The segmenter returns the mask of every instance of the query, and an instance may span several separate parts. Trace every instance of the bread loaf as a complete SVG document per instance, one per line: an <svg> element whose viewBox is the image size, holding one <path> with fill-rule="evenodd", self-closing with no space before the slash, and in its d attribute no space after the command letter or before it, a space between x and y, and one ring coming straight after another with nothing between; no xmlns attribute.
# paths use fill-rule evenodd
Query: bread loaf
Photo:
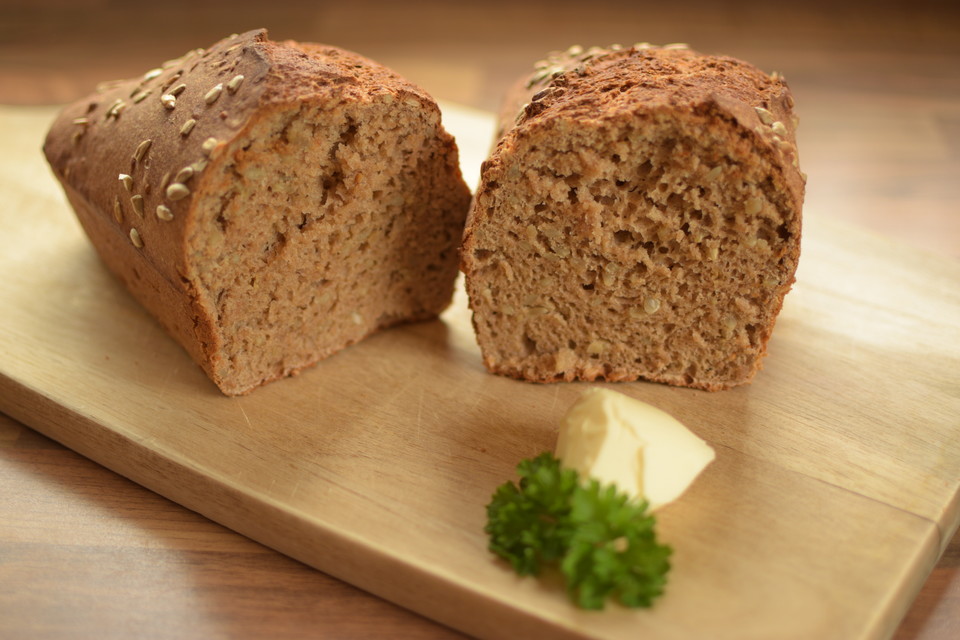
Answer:
<svg viewBox="0 0 960 640"><path fill-rule="evenodd" d="M682 46L654 47L644 44L626 48L573 48L539 63L505 103L499 139L483 167L481 180L467 222L461 260L476 332L486 368L496 373L537 382L584 380L624 381L642 379L715 391L748 382L758 370L785 294L790 289L798 262L805 177L799 171L792 97L783 79L729 57L701 55Z"/></svg>
<svg viewBox="0 0 960 640"><path fill-rule="evenodd" d="M457 270L457 251L471 194L461 178L455 142L441 126L439 109L431 97L393 72L358 55L329 46L269 41L263 29L225 38L207 50L197 49L136 79L103 85L96 94L65 108L51 127L43 149L76 214L105 263L227 395L244 394L264 383L297 372L380 329L403 322L433 318L450 303Z"/></svg>

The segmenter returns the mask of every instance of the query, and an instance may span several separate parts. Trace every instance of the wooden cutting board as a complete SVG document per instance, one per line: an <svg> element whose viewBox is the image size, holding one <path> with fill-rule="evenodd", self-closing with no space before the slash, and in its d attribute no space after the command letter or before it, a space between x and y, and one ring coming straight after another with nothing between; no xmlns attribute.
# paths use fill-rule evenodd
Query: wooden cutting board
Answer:
<svg viewBox="0 0 960 640"><path fill-rule="evenodd" d="M718 457L683 498L658 513L659 535L675 549L667 594L649 610L579 611L568 603L559 582L518 578L485 549L485 505L496 486L513 477L517 461L554 447L558 421L586 384L533 385L488 375L482 368L462 293L441 320L390 330L356 345L301 375L235 399L225 398L107 273L84 238L39 151L53 110L2 108L0 117L0 410L146 487L268 546L453 627L481 637L714 638L880 638L891 633L959 524L960 477L960 264L912 251L829 219L830 210L807 210L799 281L786 300L763 371L752 385L714 394L645 383L609 385L670 412L713 445ZM445 121L457 137L472 181L493 129L491 116L445 105Z"/></svg>

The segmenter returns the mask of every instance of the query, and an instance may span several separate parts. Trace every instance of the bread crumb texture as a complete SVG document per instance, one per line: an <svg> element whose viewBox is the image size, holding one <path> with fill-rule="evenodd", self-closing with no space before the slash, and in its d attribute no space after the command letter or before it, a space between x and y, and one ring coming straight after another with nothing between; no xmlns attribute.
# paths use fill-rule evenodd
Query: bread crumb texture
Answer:
<svg viewBox="0 0 960 640"><path fill-rule="evenodd" d="M791 96L783 79L731 58L701 55L681 46L655 47L643 44L628 48L571 49L542 61L517 87L504 107L500 139L483 168L480 186L467 222L462 261L475 328L486 368L496 373L537 382L584 380L625 381L643 379L716 391L748 382L758 370L785 294L792 284L799 257L804 176L799 171Z"/></svg>
<svg viewBox="0 0 960 640"><path fill-rule="evenodd" d="M460 174L455 141L441 126L439 109L430 96L389 70L356 54L324 45L273 42L260 30L226 38L207 50L198 49L137 79L105 84L94 96L65 108L51 128L44 150L79 218L104 261L228 396L243 394L271 380L291 375L387 326L436 317L450 302L457 270L457 251L471 195Z"/></svg>

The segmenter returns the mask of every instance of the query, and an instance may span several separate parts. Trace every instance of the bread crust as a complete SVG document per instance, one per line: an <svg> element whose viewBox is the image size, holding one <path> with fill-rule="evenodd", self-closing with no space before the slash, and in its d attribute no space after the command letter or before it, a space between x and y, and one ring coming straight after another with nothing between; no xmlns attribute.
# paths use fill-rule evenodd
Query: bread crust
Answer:
<svg viewBox="0 0 960 640"><path fill-rule="evenodd" d="M326 45L270 41L262 29L228 37L207 49L197 49L138 78L102 84L97 93L64 108L50 128L42 150L103 261L228 396L243 394L270 380L291 375L368 334L394 323L435 317L450 301L456 270L456 250L470 194L460 175L455 142L439 125L439 109L431 96L386 68L357 54ZM445 190L434 216L418 223L433 228L434 235L449 236L448 247L435 246L431 266L443 273L404 313L392 309L384 319L366 321L348 336L306 349L291 344L290 352L262 371L237 372L225 350L229 336L222 325L224 312L199 274L207 257L199 248L209 224L197 209L228 187L239 144L269 118L309 108L339 114L355 105L359 107L397 102L437 129L427 152L437 159L430 179ZM254 218L263 214L249 211L247 225L268 224ZM271 158L264 154L262 164L269 171Z"/></svg>
<svg viewBox="0 0 960 640"><path fill-rule="evenodd" d="M702 55L685 47L655 47L643 44L628 48L572 48L535 64L535 71L519 81L504 102L497 141L485 164L466 226L461 259L475 327L486 367L492 372L533 382L642 379L717 391L749 382L760 367L777 314L792 283L800 254L801 214L806 179L799 168L792 94L783 79L730 57ZM601 155L665 130L664 145L677 143L672 165L688 175L667 184L644 184L644 178ZM696 193L710 190L708 160L753 200L727 222L700 229L702 217L725 217ZM769 266L762 280L776 283L757 293L710 265L719 249L720 257ZM756 243L757 217L767 217L775 232L762 231L761 247L769 253L761 262L745 244ZM712 298L721 300L716 311L685 318L682 309ZM641 222L649 235L629 250L611 239L616 224L622 237L635 238ZM636 264L647 265L644 283L631 289L621 274ZM721 344L731 316L737 324L727 341L742 341L741 348ZM561 180L570 186L571 205L555 195ZM606 315L581 312L588 303L607 307ZM598 187L615 180L631 193ZM553 283L540 289L527 285L531 277ZM499 228L520 238L517 243L492 231ZM684 284L675 271L696 275ZM644 292L651 301L643 314ZM583 198L588 188L596 203ZM521 298L539 304L530 308ZM740 280L755 276L750 269Z"/></svg>

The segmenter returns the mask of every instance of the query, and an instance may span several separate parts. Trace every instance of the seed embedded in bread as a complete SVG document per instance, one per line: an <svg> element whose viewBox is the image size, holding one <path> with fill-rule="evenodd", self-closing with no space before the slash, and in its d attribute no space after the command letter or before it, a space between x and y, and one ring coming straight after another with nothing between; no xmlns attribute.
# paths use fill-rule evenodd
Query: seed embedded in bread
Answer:
<svg viewBox="0 0 960 640"><path fill-rule="evenodd" d="M180 200L190 195L190 191L187 186L179 182L175 182L167 187L165 193L167 198L172 201Z"/></svg>
<svg viewBox="0 0 960 640"><path fill-rule="evenodd" d="M223 90L223 83L219 83L212 88L204 95L204 100L207 105L211 105L216 102Z"/></svg>
<svg viewBox="0 0 960 640"><path fill-rule="evenodd" d="M241 74L237 74L225 85L229 93L236 93L244 80L244 76Z"/></svg>
<svg viewBox="0 0 960 640"><path fill-rule="evenodd" d="M134 164L142 162L152 144L152 139L146 139L139 143L134 152L132 157Z"/></svg>
<svg viewBox="0 0 960 640"><path fill-rule="evenodd" d="M218 145L219 141L214 137L209 137L202 143L201 148L204 155L209 156Z"/></svg>
<svg viewBox="0 0 960 640"><path fill-rule="evenodd" d="M495 373L537 382L581 380L649 380L716 391L750 381L759 367L784 296L793 282L799 254L804 177L799 170L789 90L780 75L768 76L740 60L696 53L683 44L656 47L645 43L629 48L572 48L537 62L530 76L520 81L503 107L497 144L485 164L466 228L461 264L485 367Z"/></svg>
<svg viewBox="0 0 960 640"><path fill-rule="evenodd" d="M121 99L117 99L111 106L107 111L105 115L105 120L109 120L110 118L117 119L121 116L120 115L127 105L128 104Z"/></svg>
<svg viewBox="0 0 960 640"><path fill-rule="evenodd" d="M229 38L205 50L195 50L133 80L101 84L102 94L66 107L48 133L44 151L89 237L105 262L137 298L182 345L226 395L244 394L267 382L296 373L375 332L397 324L435 318L451 301L457 270L457 250L471 194L460 174L456 145L441 124L438 106L425 92L373 61L331 46L269 41L260 30ZM167 99L132 99L147 92ZM74 125L77 118L88 118L94 125ZM73 131L85 132L81 140L71 143Z"/></svg>

